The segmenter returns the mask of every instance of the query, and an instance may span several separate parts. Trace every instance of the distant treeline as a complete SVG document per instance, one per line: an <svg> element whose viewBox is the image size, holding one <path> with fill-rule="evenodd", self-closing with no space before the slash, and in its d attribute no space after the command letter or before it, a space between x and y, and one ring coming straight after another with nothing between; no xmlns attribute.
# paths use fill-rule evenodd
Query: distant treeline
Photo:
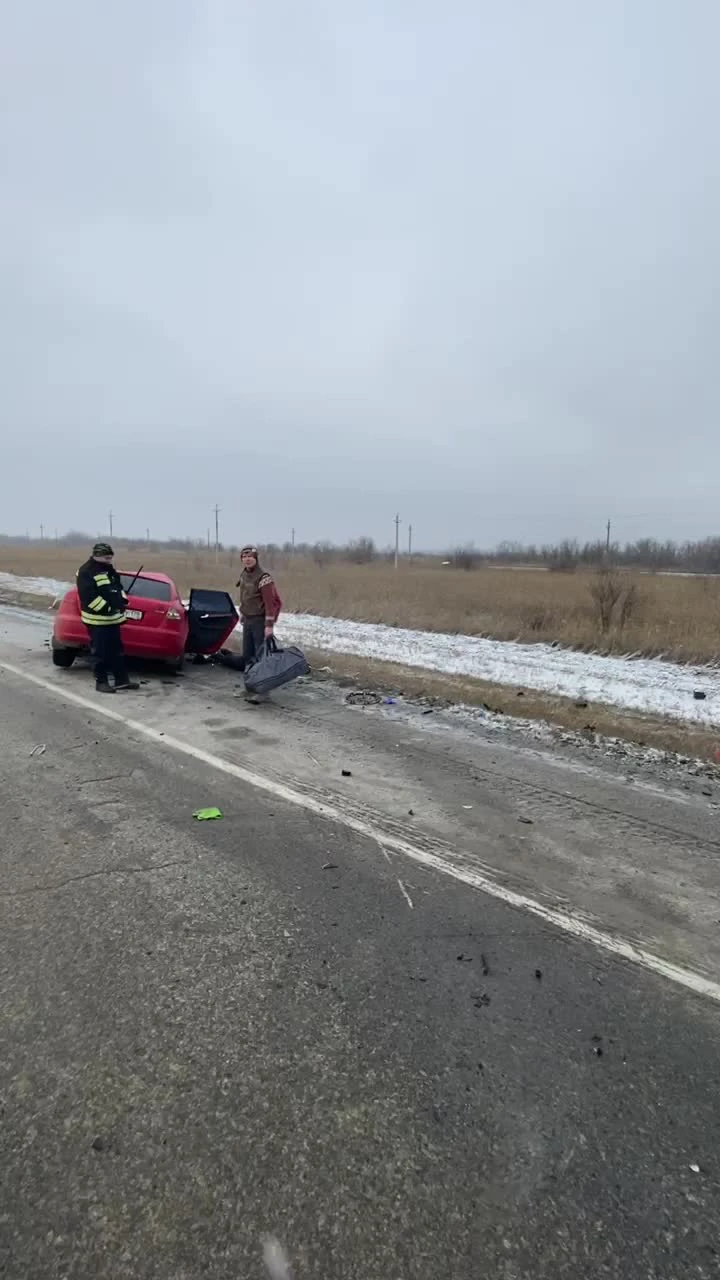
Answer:
<svg viewBox="0 0 720 1280"><path fill-rule="evenodd" d="M662 571L709 573L720 573L720 537L709 537L703 540L678 543L668 540L662 541L651 538L644 538L622 544L611 543L609 550L604 540L581 544L573 540L565 540L556 545L539 546L505 542L483 558L497 564L542 566L554 571L569 571L584 567L595 567L609 562L620 567Z"/></svg>
<svg viewBox="0 0 720 1280"><path fill-rule="evenodd" d="M468 571L486 565L530 566L560 572L611 564L621 568L708 574L720 572L720 537L709 537L699 541L676 542L645 538L623 544L598 541L582 543L568 539L555 544L539 545L505 541L489 551L467 545L442 553L413 551L412 562L451 565ZM376 561L392 561L395 555L394 548L379 548L371 537L360 537L341 546L325 540L315 543L272 543L263 545L262 552L269 565L274 559L295 555L309 557L320 567L335 563L369 564ZM172 538L161 540L114 535L113 541L125 550L192 553L214 551L214 543L208 544L206 539ZM96 536L72 529L61 537L38 539L0 534L0 544L84 548L96 541ZM240 547L222 542L217 549L225 555L238 555ZM402 563L408 563L408 550L400 548Z"/></svg>

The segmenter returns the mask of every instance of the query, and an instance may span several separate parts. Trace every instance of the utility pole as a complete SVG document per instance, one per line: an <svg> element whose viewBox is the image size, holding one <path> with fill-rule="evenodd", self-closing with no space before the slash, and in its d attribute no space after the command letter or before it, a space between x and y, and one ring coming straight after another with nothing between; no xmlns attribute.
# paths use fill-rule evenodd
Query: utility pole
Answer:
<svg viewBox="0 0 720 1280"><path fill-rule="evenodd" d="M43 541L44 539L44 525L40 523L40 540Z"/></svg>
<svg viewBox="0 0 720 1280"><path fill-rule="evenodd" d="M215 522L215 558L217 562L219 554L219 519L220 509L217 503L214 508Z"/></svg>
<svg viewBox="0 0 720 1280"><path fill-rule="evenodd" d="M606 529L606 554L608 558L610 554L611 538L611 521L608 519Z"/></svg>
<svg viewBox="0 0 720 1280"><path fill-rule="evenodd" d="M294 555L295 549L295 542L296 532L294 527L291 531L291 550Z"/></svg>
<svg viewBox="0 0 720 1280"><path fill-rule="evenodd" d="M408 529L408 557L411 561L412 557L412 550L413 528L412 524L409 524Z"/></svg>
<svg viewBox="0 0 720 1280"><path fill-rule="evenodd" d="M208 526L207 533L207 548L209 552L211 544L210 537L210 530Z"/></svg>
<svg viewBox="0 0 720 1280"><path fill-rule="evenodd" d="M109 530L111 539L113 535L113 526L114 514L111 509L108 514L109 522Z"/></svg>
<svg viewBox="0 0 720 1280"><path fill-rule="evenodd" d="M146 542L149 547L150 541L150 529L146 527Z"/></svg>
<svg viewBox="0 0 720 1280"><path fill-rule="evenodd" d="M58 532L57 527L54 532L54 541L57 546L59 541L58 536Z"/></svg>
<svg viewBox="0 0 720 1280"><path fill-rule="evenodd" d="M394 564L396 570L399 565L399 531L401 520L399 513L396 516L394 521L395 525L395 549Z"/></svg>

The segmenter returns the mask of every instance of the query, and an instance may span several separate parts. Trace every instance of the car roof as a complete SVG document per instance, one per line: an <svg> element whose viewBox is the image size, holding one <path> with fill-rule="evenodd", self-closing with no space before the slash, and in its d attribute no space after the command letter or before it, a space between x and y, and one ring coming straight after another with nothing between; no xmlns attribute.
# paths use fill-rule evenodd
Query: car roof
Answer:
<svg viewBox="0 0 720 1280"><path fill-rule="evenodd" d="M136 575L140 579L147 579L167 583L174 587L176 585L174 581L169 575L161 573L149 571L144 571ZM117 570L122 576L135 577L137 571L124 569Z"/></svg>

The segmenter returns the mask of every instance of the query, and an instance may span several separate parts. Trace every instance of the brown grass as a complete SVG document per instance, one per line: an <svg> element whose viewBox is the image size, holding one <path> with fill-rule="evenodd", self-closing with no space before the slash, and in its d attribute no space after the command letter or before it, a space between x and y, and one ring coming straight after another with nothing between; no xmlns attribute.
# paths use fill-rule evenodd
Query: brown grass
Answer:
<svg viewBox="0 0 720 1280"><path fill-rule="evenodd" d="M622 575L623 594L608 630L602 627L597 600L597 575L589 571L566 574L484 567L468 572L458 569L403 564L398 571L384 561L366 565L332 563L323 568L306 556L281 557L272 567L287 609L419 629L482 635L505 640L544 641L590 650L665 656L688 662L714 660L720 648L720 578L691 578L645 575ZM194 585L213 585L233 589L240 567L237 558L221 552L218 562L208 551L123 553L118 549L118 565L134 569L142 558L146 567L171 573L184 594ZM79 552L49 545L42 547L0 548L0 571L71 579L80 560ZM629 587L632 599L623 605Z"/></svg>

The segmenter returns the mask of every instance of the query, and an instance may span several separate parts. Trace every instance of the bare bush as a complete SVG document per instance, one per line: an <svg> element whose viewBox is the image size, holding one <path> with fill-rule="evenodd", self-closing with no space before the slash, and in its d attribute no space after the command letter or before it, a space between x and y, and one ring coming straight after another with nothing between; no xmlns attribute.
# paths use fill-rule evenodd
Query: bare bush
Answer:
<svg viewBox="0 0 720 1280"><path fill-rule="evenodd" d="M312 549L312 558L314 562L318 567L325 568L331 563L334 554L332 545L328 542L317 542Z"/></svg>
<svg viewBox="0 0 720 1280"><path fill-rule="evenodd" d="M606 565L598 569L589 585L589 590L595 609L596 624L601 633L605 635L614 627L621 632L637 620L642 604L642 595L636 583L614 565Z"/></svg>
<svg viewBox="0 0 720 1280"><path fill-rule="evenodd" d="M551 634L557 620L553 610L540 606L531 606L521 611L522 625L533 634L545 633Z"/></svg>
<svg viewBox="0 0 720 1280"><path fill-rule="evenodd" d="M580 549L576 541L570 540L565 540L556 547L543 549L549 571L554 572L570 573L575 571L578 566L580 558Z"/></svg>
<svg viewBox="0 0 720 1280"><path fill-rule="evenodd" d="M481 558L477 551L471 546L455 549L450 558L452 566L466 571L470 571L477 568L480 563Z"/></svg>
<svg viewBox="0 0 720 1280"><path fill-rule="evenodd" d="M617 618L618 626L621 631L632 622L636 621L642 605L642 598L637 584L629 581L625 587L618 607Z"/></svg>
<svg viewBox="0 0 720 1280"><path fill-rule="evenodd" d="M350 542L345 550L345 556L352 564L367 564L372 562L376 557L376 548L373 539L369 537L362 537Z"/></svg>

